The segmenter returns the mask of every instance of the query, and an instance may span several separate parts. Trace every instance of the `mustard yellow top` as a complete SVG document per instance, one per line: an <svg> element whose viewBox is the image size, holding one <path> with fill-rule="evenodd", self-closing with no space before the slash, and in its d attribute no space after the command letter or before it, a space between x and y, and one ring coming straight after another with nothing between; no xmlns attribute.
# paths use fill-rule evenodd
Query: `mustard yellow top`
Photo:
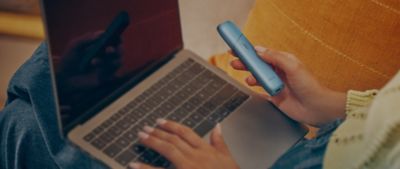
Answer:
<svg viewBox="0 0 400 169"><path fill-rule="evenodd" d="M376 89L363 92L353 91L348 91L346 112L347 114L346 120L341 124L333 134L328 145L324 161L324 169L350 169L369 168L400 169L400 72L379 92Z"/></svg>

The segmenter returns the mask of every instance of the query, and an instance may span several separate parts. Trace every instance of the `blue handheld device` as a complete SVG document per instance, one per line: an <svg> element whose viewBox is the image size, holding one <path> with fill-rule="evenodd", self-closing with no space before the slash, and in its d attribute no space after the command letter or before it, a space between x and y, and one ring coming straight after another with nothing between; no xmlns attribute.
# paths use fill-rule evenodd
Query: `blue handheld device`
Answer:
<svg viewBox="0 0 400 169"><path fill-rule="evenodd" d="M285 87L282 81L269 64L262 60L257 54L253 46L234 23L230 21L227 21L217 26L217 29L219 33L228 45L245 65L254 76L263 88L272 96L276 95Z"/></svg>

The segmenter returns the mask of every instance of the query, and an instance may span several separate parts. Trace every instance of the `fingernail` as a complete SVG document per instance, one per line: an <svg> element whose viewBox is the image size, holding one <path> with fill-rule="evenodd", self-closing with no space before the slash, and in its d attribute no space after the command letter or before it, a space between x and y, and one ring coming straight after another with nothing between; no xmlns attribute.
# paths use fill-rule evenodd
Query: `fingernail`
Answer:
<svg viewBox="0 0 400 169"><path fill-rule="evenodd" d="M217 134L221 135L222 133L222 131L220 123L217 123L216 127L215 127Z"/></svg>
<svg viewBox="0 0 400 169"><path fill-rule="evenodd" d="M245 81L249 83L250 81L250 77L247 77L246 76Z"/></svg>
<svg viewBox="0 0 400 169"><path fill-rule="evenodd" d="M139 131L141 132L138 132L138 137L143 140L147 139L149 136L147 133L143 132Z"/></svg>
<svg viewBox="0 0 400 169"><path fill-rule="evenodd" d="M259 52L265 52L267 49L264 47L259 46L255 46L255 50L257 50Z"/></svg>
<svg viewBox="0 0 400 169"><path fill-rule="evenodd" d="M140 168L140 164L136 163L129 163L129 167L133 169L139 169Z"/></svg>
<svg viewBox="0 0 400 169"><path fill-rule="evenodd" d="M142 129L147 133L152 133L154 130L154 128L149 126L146 126Z"/></svg>
<svg viewBox="0 0 400 169"><path fill-rule="evenodd" d="M164 119L157 119L156 122L158 125L162 125L166 123L166 120Z"/></svg>

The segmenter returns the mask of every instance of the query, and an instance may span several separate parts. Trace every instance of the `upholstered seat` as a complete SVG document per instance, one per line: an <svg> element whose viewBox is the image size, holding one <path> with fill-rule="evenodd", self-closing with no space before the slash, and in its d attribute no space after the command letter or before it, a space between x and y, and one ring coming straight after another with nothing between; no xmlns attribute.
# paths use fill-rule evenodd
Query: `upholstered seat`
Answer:
<svg viewBox="0 0 400 169"><path fill-rule="evenodd" d="M335 90L346 91L350 89L362 90L381 87L400 69L400 1L396 0L330 0L256 0L255 4L249 15L248 20L244 28L244 32L253 43L271 48L290 52L298 56L318 79L325 85ZM228 65L232 57L227 54L222 54L211 58L212 63L225 71L236 79L242 82L248 73L235 71ZM261 91L259 88L254 90Z"/></svg>

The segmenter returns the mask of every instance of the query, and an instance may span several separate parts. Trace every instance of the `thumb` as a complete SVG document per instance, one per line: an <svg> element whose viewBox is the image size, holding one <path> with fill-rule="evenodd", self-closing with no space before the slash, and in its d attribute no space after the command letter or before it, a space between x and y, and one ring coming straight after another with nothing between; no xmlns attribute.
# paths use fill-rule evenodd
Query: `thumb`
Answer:
<svg viewBox="0 0 400 169"><path fill-rule="evenodd" d="M256 46L255 49L262 59L268 63L276 67L281 70L285 73L291 73L296 67L296 66L300 64L300 62L296 57L289 53L276 51L259 46Z"/></svg>
<svg viewBox="0 0 400 169"><path fill-rule="evenodd" d="M220 152L224 153L225 154L230 154L230 152L226 144L222 135L221 124L220 126L219 122L213 130L210 137L210 142L212 146Z"/></svg>

